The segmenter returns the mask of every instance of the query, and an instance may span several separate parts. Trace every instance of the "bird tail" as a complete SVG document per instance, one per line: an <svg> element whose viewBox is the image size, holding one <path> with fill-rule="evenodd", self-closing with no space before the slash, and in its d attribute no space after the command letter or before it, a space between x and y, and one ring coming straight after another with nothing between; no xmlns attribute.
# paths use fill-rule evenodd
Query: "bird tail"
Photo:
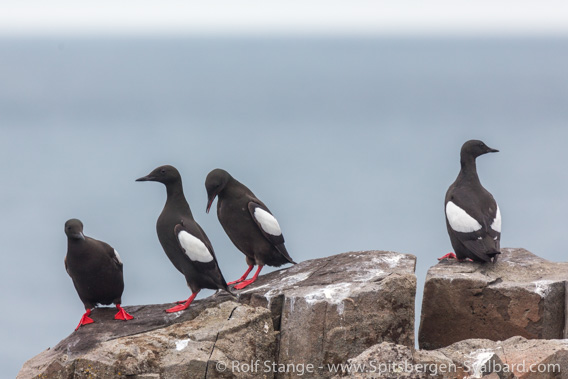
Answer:
<svg viewBox="0 0 568 379"><path fill-rule="evenodd" d="M237 295L233 292L230 290L228 286L227 286L222 290L224 291L232 297L237 300L239 299L238 295Z"/></svg>
<svg viewBox="0 0 568 379"><path fill-rule="evenodd" d="M497 262L498 258L501 253L500 251L494 251L493 253L489 253L490 259L492 258L492 262L495 263Z"/></svg>
<svg viewBox="0 0 568 379"><path fill-rule="evenodd" d="M222 292L224 292L229 295L236 300L240 299L239 298L237 294L233 293L228 287L226 288L218 288L216 293L213 295L215 298L219 296L223 296L221 297L227 296Z"/></svg>
<svg viewBox="0 0 568 379"><path fill-rule="evenodd" d="M235 299L237 300L239 299L238 295L237 295L231 291L227 288L225 291L231 296Z"/></svg>
<svg viewBox="0 0 568 379"><path fill-rule="evenodd" d="M288 262L293 264L297 264L291 257L287 251L285 246L282 242L282 244L276 245L275 247L278 251Z"/></svg>

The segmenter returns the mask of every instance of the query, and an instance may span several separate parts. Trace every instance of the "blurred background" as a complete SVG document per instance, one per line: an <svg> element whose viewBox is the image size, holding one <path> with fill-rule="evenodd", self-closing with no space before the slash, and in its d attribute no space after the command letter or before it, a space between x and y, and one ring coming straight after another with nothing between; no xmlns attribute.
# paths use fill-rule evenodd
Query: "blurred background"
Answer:
<svg viewBox="0 0 568 379"><path fill-rule="evenodd" d="M214 211L207 215L204 180L210 169L224 168L261 198L278 218L291 256L298 262L349 251L378 249L417 255L417 326L419 320L424 278L429 267L451 250L442 210L445 191L459 173L459 148L467 139L480 139L501 152L478 158L478 169L482 183L497 198L503 217L502 247L523 247L551 261L565 261L568 178L566 174L568 127L568 6L564 2L508 1L403 1L219 1L214 4L184 4L172 1L73 2L56 0L49 2L8 0L0 4L0 156L3 174L0 183L1 312L0 363L3 378L14 377L25 361L71 334L84 310L62 263L67 250L63 225L69 217L83 220L86 235L108 242L118 250L124 262L124 305L162 303L188 298L190 291L160 248L154 225L166 199L163 184L134 182L161 164L173 164L181 172L187 197L195 217L211 239L225 277L233 281L247 269L243 256L224 234Z"/></svg>

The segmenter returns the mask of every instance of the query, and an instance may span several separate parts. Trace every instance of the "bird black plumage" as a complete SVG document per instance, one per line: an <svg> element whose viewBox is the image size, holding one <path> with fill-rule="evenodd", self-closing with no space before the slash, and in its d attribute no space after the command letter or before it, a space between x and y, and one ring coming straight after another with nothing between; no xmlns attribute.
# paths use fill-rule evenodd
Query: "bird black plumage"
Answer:
<svg viewBox="0 0 568 379"><path fill-rule="evenodd" d="M456 255L451 253L441 258L456 258L461 261L468 258L474 261L483 262L496 262L498 254L500 254L501 220L500 210L493 196L481 185L476 168L476 158L481 155L499 151L488 147L483 141L471 140L464 143L461 149L460 157L461 169L456 179L446 192L445 203L446 224L450 239Z"/></svg>
<svg viewBox="0 0 568 379"><path fill-rule="evenodd" d="M83 235L83 223L77 219L70 219L65 224L65 230L68 240L68 250L64 261L66 270L72 280L78 294L84 305L86 311L76 329L83 325L95 322L90 318L91 310L99 304L106 305L114 303L118 311L114 319L125 320L134 319L121 306L121 297L124 289L123 272L123 265L116 250L106 243Z"/></svg>
<svg viewBox="0 0 568 379"><path fill-rule="evenodd" d="M205 184L208 195L208 202L206 210L208 212L215 198L218 197L217 208L217 213L219 221L232 242L246 257L246 261L249 267L241 278L228 284L236 284L235 289L242 289L255 281L264 265L274 266L278 267L284 264L290 263L295 264L286 249L283 236L278 222L264 203L258 199L251 190L235 179L227 171L220 169L215 169L208 174ZM251 279L245 280L256 264L259 268Z"/></svg>
<svg viewBox="0 0 568 379"><path fill-rule="evenodd" d="M154 181L162 183L166 186L167 198L165 205L157 221L156 228L159 240L166 254L172 263L185 277L187 284L193 293L186 301L179 305L166 310L168 312L175 312L187 309L201 289L205 288L214 290L221 289L232 295L220 270L212 245L204 231L194 219L188 203L184 195L181 176L176 168L167 164L157 168L145 177L137 179L137 181Z"/></svg>

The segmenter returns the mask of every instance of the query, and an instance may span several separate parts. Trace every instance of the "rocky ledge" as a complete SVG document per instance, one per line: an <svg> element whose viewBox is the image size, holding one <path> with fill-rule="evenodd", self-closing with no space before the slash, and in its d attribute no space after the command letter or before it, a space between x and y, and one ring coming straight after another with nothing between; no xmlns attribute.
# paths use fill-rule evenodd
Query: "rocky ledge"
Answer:
<svg viewBox="0 0 568 379"><path fill-rule="evenodd" d="M223 293L196 302L186 311L170 314L163 312L170 304L125 307L136 318L125 323L113 320L114 308L97 309L92 313L97 322L81 328L55 346L26 362L17 378L111 378L126 377L139 379L190 378L295 378L299 377L410 378L502 378L568 378L568 339L564 339L567 312L566 289L568 263L551 263L523 249L504 249L496 265L444 260L430 269L426 279L419 336L421 350L414 350L415 256L379 251L353 252L305 262L260 277L255 284L238 293L238 301Z"/></svg>
<svg viewBox="0 0 568 379"><path fill-rule="evenodd" d="M52 348L46 350L24 364L17 378L118 378L218 378L223 377L250 378L297 377L301 372L308 377L331 376L328 365L343 363L375 345L386 342L412 348L414 344L415 257L411 255L377 251L346 253L326 258L308 261L260 277L255 284L240 292L238 302L223 294L194 302L187 311L170 314L164 312L168 304L124 307L135 319L124 323L113 320L114 308L96 309L93 313L96 322L81 328Z"/></svg>
<svg viewBox="0 0 568 379"><path fill-rule="evenodd" d="M474 338L481 338L497 341L519 336L531 339L565 339L566 309L566 294L565 285L568 278L568 263L554 263L539 257L524 249L504 248L497 264L482 264L471 262L458 262L454 260L445 260L430 268L426 277L419 334L419 344L421 349L437 349L459 341Z"/></svg>

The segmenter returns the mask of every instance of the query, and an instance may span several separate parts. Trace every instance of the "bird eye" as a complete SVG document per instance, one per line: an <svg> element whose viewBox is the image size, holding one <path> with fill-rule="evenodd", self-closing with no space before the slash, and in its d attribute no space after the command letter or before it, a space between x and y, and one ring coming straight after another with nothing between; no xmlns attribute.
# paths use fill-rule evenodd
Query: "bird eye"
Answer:
<svg viewBox="0 0 568 379"><path fill-rule="evenodd" d="M162 169L161 172L163 174L166 172L165 169Z"/></svg>

